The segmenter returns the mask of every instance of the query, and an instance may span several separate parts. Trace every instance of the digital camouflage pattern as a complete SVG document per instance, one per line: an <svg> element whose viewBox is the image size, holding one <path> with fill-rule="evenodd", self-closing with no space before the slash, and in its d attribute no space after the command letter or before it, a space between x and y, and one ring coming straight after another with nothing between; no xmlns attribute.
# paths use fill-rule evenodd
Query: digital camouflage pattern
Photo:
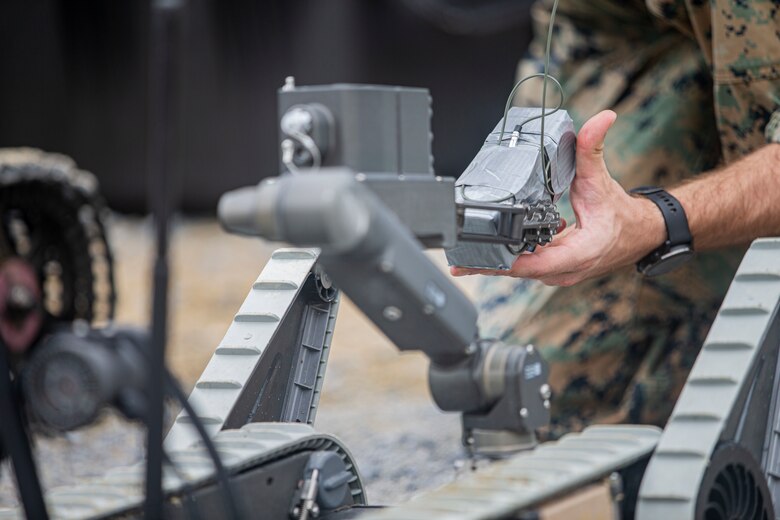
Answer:
<svg viewBox="0 0 780 520"><path fill-rule="evenodd" d="M669 186L733 160L771 141L780 141L780 96L780 4L775 0L560 0L554 33L551 72L563 83L567 108L578 126L596 112L609 107L619 115L606 140L605 155L610 172L627 189L642 185ZM699 254L694 261L674 273L654 279L641 278L632 268L569 288L550 288L537 282L499 277L484 279L480 302L482 335L510 342L533 343L542 350L551 365L551 385L554 389L552 437L594 422L635 422L664 426L745 249ZM519 68L519 77L542 70L544 46L552 0L543 0L533 8L536 38ZM540 89L535 87L519 93L518 105L538 105ZM562 211L570 223L573 217L570 207ZM556 99L554 89L547 99Z"/></svg>

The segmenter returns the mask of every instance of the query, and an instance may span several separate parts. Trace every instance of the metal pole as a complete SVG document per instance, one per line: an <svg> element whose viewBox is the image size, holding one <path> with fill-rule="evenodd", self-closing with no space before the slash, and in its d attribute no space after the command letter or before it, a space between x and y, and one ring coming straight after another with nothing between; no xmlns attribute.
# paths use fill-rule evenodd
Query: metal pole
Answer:
<svg viewBox="0 0 780 520"><path fill-rule="evenodd" d="M4 344L0 339L0 418L2 418L2 427L0 427L0 438L11 458L19 492L27 518L47 520L48 516L28 437L15 399L16 395L11 378L7 350Z"/></svg>
<svg viewBox="0 0 780 520"><path fill-rule="evenodd" d="M177 153L176 133L178 96L179 50L181 31L181 8L184 2L180 0L151 0L151 36L149 50L149 101L147 146L149 199L156 227L156 256L154 264L154 282L152 308L152 347L149 358L148 378L149 400L147 423L148 433L147 444L146 500L143 513L147 519L163 519L164 501L162 486L164 398L165 392L165 350L167 335L167 313L169 218L173 209L172 195L176 168L175 160Z"/></svg>

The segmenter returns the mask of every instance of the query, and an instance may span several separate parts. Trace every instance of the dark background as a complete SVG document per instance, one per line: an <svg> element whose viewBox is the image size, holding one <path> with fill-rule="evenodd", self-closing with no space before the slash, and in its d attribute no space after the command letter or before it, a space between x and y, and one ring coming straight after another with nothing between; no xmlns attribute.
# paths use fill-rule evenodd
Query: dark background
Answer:
<svg viewBox="0 0 780 520"><path fill-rule="evenodd" d="M343 82L391 84L428 87L433 95L434 162L438 174L458 176L479 148L485 136L500 118L518 63L530 38L527 0L190 0L185 15L181 92L181 204L187 211L212 212L220 193L277 173L277 134L276 91L288 75L295 75L298 85ZM145 142L149 3L136 0L5 0L0 3L0 146L31 146L71 155L81 167L96 173L111 207L123 211L145 211Z"/></svg>

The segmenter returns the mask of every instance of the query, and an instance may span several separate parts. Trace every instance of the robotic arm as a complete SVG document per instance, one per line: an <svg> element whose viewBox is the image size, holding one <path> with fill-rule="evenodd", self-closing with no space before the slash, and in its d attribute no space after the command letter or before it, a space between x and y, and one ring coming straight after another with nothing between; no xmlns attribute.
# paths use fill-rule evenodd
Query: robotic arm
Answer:
<svg viewBox="0 0 780 520"><path fill-rule="evenodd" d="M345 168L327 168L315 174L289 175L267 180L256 187L245 188L226 194L220 202L219 217L229 231L288 242L298 246L322 248L319 261L331 278L399 348L421 350L431 359L429 382L432 396L442 410L463 412L464 444L476 453L494 456L535 445L534 430L549 422L549 388L546 383L547 369L545 362L532 347L508 345L478 338L476 309L448 278L425 256L420 245L399 219L365 184L365 178Z"/></svg>
<svg viewBox="0 0 780 520"><path fill-rule="evenodd" d="M464 444L474 453L498 455L535 445L534 430L549 422L550 393L545 362L534 348L478 338L476 308L424 254L422 247L445 247L450 264L506 269L516 255L549 242L561 221L554 204L573 178L574 127L564 110L549 114L543 149L540 145L539 109L512 108L491 134L459 180L434 176L432 170L429 93L424 89L355 85L297 87L291 77L279 92L281 176L224 195L219 206L219 218L229 231L321 250L319 262L328 275L401 350L420 349L430 358L429 386L439 408L463 413Z"/></svg>

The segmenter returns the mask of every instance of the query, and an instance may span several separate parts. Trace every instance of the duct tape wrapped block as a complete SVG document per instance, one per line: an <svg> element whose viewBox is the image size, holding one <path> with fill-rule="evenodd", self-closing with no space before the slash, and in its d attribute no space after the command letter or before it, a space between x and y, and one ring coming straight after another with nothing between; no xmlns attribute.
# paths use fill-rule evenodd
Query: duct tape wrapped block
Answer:
<svg viewBox="0 0 780 520"><path fill-rule="evenodd" d="M517 254L550 242L561 220L555 204L572 182L575 172L575 152L576 138L573 122L566 111L560 110L545 116L545 130L544 149L549 176L545 178L540 143L541 129L540 108L514 107L508 111L506 129L500 143L501 121L488 136L483 146L455 184L456 202L465 208L462 213L462 235L472 236L471 240L463 240L446 252L449 265L477 268L509 270ZM505 206L515 209L510 213ZM476 235L480 241L472 241Z"/></svg>

